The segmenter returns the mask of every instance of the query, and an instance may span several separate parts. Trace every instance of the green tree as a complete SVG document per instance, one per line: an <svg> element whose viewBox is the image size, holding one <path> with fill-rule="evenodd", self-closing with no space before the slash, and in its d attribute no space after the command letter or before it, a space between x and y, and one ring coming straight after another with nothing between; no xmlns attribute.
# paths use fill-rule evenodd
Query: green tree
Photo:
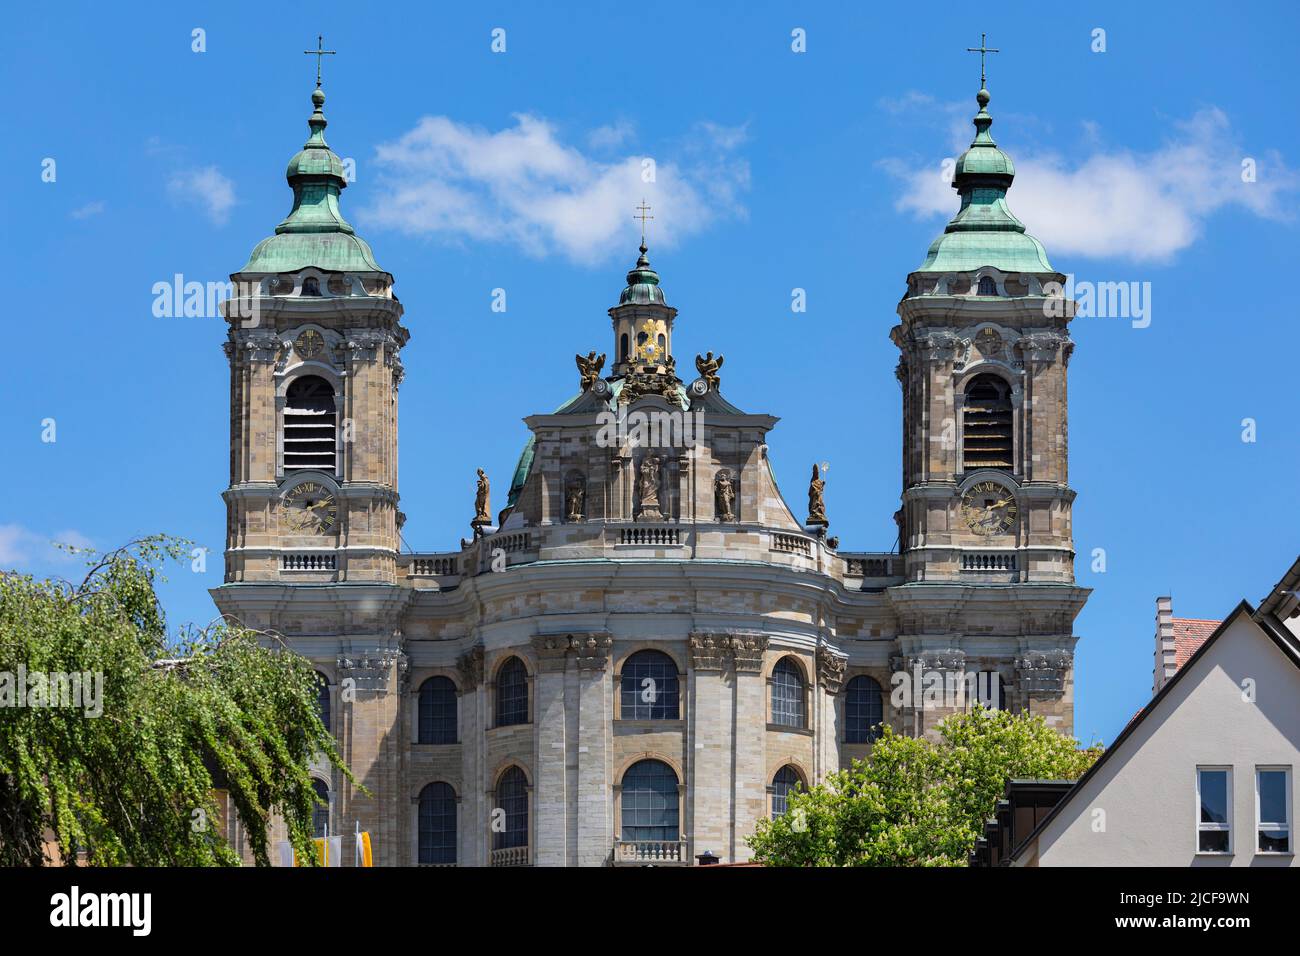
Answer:
<svg viewBox="0 0 1300 956"><path fill-rule="evenodd" d="M1100 747L1079 750L1078 741L1049 728L1041 717L978 708L940 721L937 740L902 736L886 726L866 760L855 760L850 768L830 774L825 783L791 795L786 813L773 820L760 820L749 842L757 862L781 866L963 866L1010 778L1078 779L1100 754Z"/></svg>
<svg viewBox="0 0 1300 956"><path fill-rule="evenodd" d="M73 864L79 849L91 865L239 865L238 855L218 833L214 781L228 791L258 864L269 865L269 827L274 816L283 819L299 858L313 862L311 817L316 798L307 766L321 755L356 784L317 713L317 677L309 662L278 644L276 638L225 625L186 631L171 645L155 588L164 560L187 558L189 542L155 535L103 556L90 552L90 569L80 585L0 572L0 866L45 864L44 833L52 832L61 858ZM20 666L26 674L102 674L102 699L97 707L13 706Z"/></svg>

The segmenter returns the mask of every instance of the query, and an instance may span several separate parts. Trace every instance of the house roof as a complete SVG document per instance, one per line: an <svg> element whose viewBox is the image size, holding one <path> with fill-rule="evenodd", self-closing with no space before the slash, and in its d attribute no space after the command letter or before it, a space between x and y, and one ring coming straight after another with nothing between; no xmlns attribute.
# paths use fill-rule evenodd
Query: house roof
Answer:
<svg viewBox="0 0 1300 956"><path fill-rule="evenodd" d="M1008 861L1013 863L1071 803L1082 790L1085 783L1090 780L1123 745L1134 732L1172 690L1191 668L1181 665L1177 671L1119 735L1096 762L1082 775L1068 793L1009 856ZM1208 651L1219 638L1243 614L1251 618L1295 667L1300 670L1300 646L1272 624L1267 615L1258 614L1247 601L1243 600L1210 634L1189 657L1185 664L1191 665Z"/></svg>
<svg viewBox="0 0 1300 956"><path fill-rule="evenodd" d="M1181 669L1222 622L1218 620L1173 617L1172 621L1175 644L1175 668Z"/></svg>

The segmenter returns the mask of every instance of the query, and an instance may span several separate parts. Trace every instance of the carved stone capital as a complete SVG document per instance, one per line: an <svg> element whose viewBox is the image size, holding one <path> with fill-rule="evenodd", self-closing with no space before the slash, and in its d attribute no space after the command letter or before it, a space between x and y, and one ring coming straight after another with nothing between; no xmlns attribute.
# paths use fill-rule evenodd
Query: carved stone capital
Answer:
<svg viewBox="0 0 1300 956"><path fill-rule="evenodd" d="M390 678L395 668L399 679L404 678L408 663L404 652L388 648L376 648L340 655L335 660L340 679L351 679L358 691L366 693L383 693L388 690Z"/></svg>
<svg viewBox="0 0 1300 956"><path fill-rule="evenodd" d="M483 682L484 670L484 648L480 645L471 648L458 658L457 666L461 679L463 690L467 692L475 689Z"/></svg>
<svg viewBox="0 0 1300 956"><path fill-rule="evenodd" d="M768 645L768 638L761 634L735 634L730 639L731 651L735 669L737 673L756 673L762 670L763 657Z"/></svg>
<svg viewBox="0 0 1300 956"><path fill-rule="evenodd" d="M613 643L612 636L605 632L596 632L569 637L570 646L577 656L577 664L580 670L604 671L608 663Z"/></svg>
<svg viewBox="0 0 1300 956"><path fill-rule="evenodd" d="M262 329L257 329L243 333L241 343L247 362L251 364L272 364L280 361L283 345L278 334L274 330Z"/></svg>
<svg viewBox="0 0 1300 956"><path fill-rule="evenodd" d="M1073 665L1073 653L1062 648L1045 651L1031 651L1020 653L1015 662L1020 692L1025 695L1040 697L1057 697L1063 694L1066 678Z"/></svg>
<svg viewBox="0 0 1300 956"><path fill-rule="evenodd" d="M823 645L818 647L816 656L819 678L820 682L828 692L834 694L839 692L843 684L847 663L847 658L836 653L827 646Z"/></svg>
<svg viewBox="0 0 1300 956"><path fill-rule="evenodd" d="M537 635L530 640L537 655L540 669L544 671L555 672L561 672L566 668L567 656L573 638L567 635Z"/></svg>
<svg viewBox="0 0 1300 956"><path fill-rule="evenodd" d="M724 665L725 652L730 644L727 635L704 632L695 632L690 635L688 641L691 668L698 671L707 670L721 670Z"/></svg>

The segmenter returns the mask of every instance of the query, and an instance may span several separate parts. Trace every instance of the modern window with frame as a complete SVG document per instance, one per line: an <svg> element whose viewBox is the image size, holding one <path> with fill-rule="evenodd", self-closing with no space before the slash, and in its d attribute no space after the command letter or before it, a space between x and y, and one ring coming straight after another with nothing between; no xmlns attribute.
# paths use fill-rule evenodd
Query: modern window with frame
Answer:
<svg viewBox="0 0 1300 956"><path fill-rule="evenodd" d="M1290 816L1291 796L1291 771L1289 767L1258 767L1256 771L1256 811L1257 851L1261 853L1278 854L1292 853Z"/></svg>
<svg viewBox="0 0 1300 956"><path fill-rule="evenodd" d="M1221 767L1197 767L1197 839L1197 852L1204 854L1228 854L1232 853L1231 821L1232 805L1231 768Z"/></svg>

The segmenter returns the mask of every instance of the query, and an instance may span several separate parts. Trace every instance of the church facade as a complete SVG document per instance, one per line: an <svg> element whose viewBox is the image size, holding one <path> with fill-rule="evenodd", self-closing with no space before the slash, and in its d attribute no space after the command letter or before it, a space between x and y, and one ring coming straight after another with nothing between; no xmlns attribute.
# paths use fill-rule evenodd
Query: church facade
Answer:
<svg viewBox="0 0 1300 956"><path fill-rule="evenodd" d="M1073 733L1073 623L1089 592L1074 583L1066 401L1070 306L1043 249L1005 204L1015 168L991 138L987 90L980 89L974 141L955 166L959 210L908 280L893 332L904 422L897 553L852 552L829 535L820 475L814 465L806 510L778 489L769 455L773 416L728 402L722 356L697 356L694 378L677 366L674 317L644 243L615 306L608 352L578 357L578 393L555 411L525 418L531 434L498 514L483 472L471 536L443 553L404 552L398 482L398 399L408 332L391 276L340 212L344 167L325 142L324 93L316 89L306 145L288 164L293 210L232 278L237 291L227 307L232 432L224 583L211 592L220 612L247 626L277 633L320 672L322 711L367 796L321 767L322 831L370 831L377 865L688 865L707 851L726 861L745 861L756 820L783 809L787 795L868 754L881 724L915 735L975 703L1040 714L1064 733Z"/></svg>

